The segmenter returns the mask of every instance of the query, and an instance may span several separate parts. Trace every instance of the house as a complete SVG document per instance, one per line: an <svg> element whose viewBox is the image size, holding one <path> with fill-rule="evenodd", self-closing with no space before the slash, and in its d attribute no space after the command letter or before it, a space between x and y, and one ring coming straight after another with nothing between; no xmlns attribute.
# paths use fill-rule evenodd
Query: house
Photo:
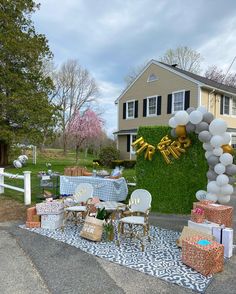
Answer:
<svg viewBox="0 0 236 294"><path fill-rule="evenodd" d="M228 130L231 134L231 144L236 148L236 88L218 83L209 79L178 68L177 65L168 65L164 63L153 60L151 60L136 78L122 93L115 101L118 107L118 131L113 134L117 134L117 142L121 155L121 159L135 159L135 153L130 144L136 139L138 126L161 125L167 125L170 118L173 113L180 110L185 110L189 107L197 107L201 105L207 107L208 111L212 112L216 118L222 118L228 123Z"/></svg>

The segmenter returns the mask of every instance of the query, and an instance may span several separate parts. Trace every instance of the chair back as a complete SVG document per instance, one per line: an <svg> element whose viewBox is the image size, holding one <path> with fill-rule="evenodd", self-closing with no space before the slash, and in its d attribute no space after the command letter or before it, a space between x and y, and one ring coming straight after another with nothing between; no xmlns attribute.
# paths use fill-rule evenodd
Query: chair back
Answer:
<svg viewBox="0 0 236 294"><path fill-rule="evenodd" d="M144 212L148 211L146 210L151 208L152 195L151 197L151 193L144 189L136 189L136 190L132 192L130 199L130 210L134 212Z"/></svg>
<svg viewBox="0 0 236 294"><path fill-rule="evenodd" d="M93 196L93 192L94 190L92 185L88 183L81 183L76 187L75 192L73 195L74 199L79 202L87 202L89 198L92 198Z"/></svg>

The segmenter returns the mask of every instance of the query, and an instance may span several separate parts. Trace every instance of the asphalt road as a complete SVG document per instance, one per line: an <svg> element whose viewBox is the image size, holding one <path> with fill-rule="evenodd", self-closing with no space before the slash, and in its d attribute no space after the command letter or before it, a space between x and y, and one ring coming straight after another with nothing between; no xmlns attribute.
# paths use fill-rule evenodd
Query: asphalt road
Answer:
<svg viewBox="0 0 236 294"><path fill-rule="evenodd" d="M193 292L151 276L127 268L104 260L93 256L73 247L37 234L33 234L25 230L18 228L18 223L0 223L0 293L3 294L46 294L50 293L61 294L74 294L81 293L92 294L107 293L111 294L116 293L138 294L149 293L171 293L180 294ZM222 273L214 275L214 280L208 288L206 293L229 293L236 294L236 254L225 264L225 268ZM164 228L181 231L183 226L187 224L188 216L183 216L153 214L151 217L151 223ZM235 207L234 213L236 217L236 197L233 197L229 204ZM236 221L234 221L234 229L236 229Z"/></svg>

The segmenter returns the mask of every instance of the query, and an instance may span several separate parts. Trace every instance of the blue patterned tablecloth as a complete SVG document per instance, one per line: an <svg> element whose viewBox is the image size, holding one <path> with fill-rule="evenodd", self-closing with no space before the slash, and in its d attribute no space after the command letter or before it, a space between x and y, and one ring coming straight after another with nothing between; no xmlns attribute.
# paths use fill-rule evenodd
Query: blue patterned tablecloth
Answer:
<svg viewBox="0 0 236 294"><path fill-rule="evenodd" d="M66 176L60 176L60 194L72 194L74 193L77 186L81 183L89 183L93 186L94 190L93 196L95 197L99 197L100 200L107 201L123 201L126 199L128 192L127 184L124 178L116 179L111 179L95 177L81 176L76 177Z"/></svg>

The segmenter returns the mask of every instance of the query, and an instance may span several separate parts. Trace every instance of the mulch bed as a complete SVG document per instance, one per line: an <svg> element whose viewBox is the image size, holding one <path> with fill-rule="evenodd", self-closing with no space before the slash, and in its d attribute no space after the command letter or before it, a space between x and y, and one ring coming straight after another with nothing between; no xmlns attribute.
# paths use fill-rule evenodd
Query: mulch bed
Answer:
<svg viewBox="0 0 236 294"><path fill-rule="evenodd" d="M26 211L27 207L25 205L14 200L3 196L0 196L0 222L15 221L16 221L20 220L25 221L26 217Z"/></svg>

